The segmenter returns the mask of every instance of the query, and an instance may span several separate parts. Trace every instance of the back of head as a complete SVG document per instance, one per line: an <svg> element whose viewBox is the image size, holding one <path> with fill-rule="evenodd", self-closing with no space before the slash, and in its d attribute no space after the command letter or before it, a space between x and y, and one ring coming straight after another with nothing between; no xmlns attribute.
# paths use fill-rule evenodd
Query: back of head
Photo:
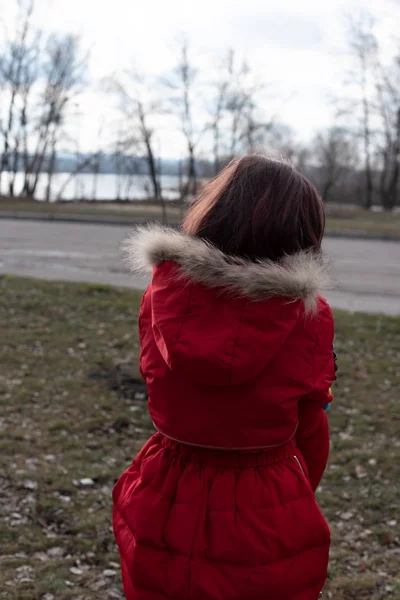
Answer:
<svg viewBox="0 0 400 600"><path fill-rule="evenodd" d="M287 255L291 255L303 250L319 252L325 227L324 207L321 199L313 185L289 163L260 155L251 155L232 161L214 180L207 184L188 212L183 224L183 229L185 233L207 240L228 255L241 257L256 261L262 259L278 260Z"/></svg>
<svg viewBox="0 0 400 600"><path fill-rule="evenodd" d="M325 285L325 267L319 256L324 227L324 213L322 201L312 184L288 163L256 155L235 160L204 189L188 212L182 232L153 225L137 230L126 246L134 268L146 267L153 271L151 291L151 323L158 351L172 373L188 373L192 379L216 386L238 385L261 371L274 356L305 314L317 312L319 292Z"/></svg>

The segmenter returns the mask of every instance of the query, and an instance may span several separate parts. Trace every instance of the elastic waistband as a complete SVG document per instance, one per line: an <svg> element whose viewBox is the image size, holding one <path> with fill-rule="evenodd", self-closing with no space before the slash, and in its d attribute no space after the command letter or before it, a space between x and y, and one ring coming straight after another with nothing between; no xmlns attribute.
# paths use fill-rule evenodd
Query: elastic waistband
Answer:
<svg viewBox="0 0 400 600"><path fill-rule="evenodd" d="M295 452L296 445L293 439L286 443L280 446L263 450L217 450L200 447L191 446L171 440L160 433L156 433L154 437L160 444L176 458L180 458L185 461L194 461L209 466L213 466L219 468L247 468L272 465L293 456Z"/></svg>

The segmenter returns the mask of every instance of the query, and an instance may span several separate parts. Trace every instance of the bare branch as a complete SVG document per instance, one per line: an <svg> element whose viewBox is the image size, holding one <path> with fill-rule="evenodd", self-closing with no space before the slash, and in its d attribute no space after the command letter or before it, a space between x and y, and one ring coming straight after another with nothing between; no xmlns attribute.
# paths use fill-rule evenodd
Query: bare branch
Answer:
<svg viewBox="0 0 400 600"><path fill-rule="evenodd" d="M119 153L127 152L134 148L141 149L144 154L152 189L153 198L161 204L163 215L163 223L167 219L165 202L162 192L159 163L156 158L154 132L151 123L155 114L160 114L161 110L160 103L154 100L146 91L151 87L148 81L133 68L119 74L115 74L103 81L104 89L115 96L118 100L119 109L124 119L124 129L125 133L118 141ZM131 165L136 169L136 163Z"/></svg>

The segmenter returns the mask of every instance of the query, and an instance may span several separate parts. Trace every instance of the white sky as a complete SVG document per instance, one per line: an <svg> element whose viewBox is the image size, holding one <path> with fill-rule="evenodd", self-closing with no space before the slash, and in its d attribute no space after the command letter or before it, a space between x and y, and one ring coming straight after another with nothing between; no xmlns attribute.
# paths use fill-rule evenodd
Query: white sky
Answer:
<svg viewBox="0 0 400 600"><path fill-rule="evenodd" d="M81 34L85 49L90 49L89 74L93 89L80 98L82 115L74 126L79 130L82 149L91 149L96 145L101 125L103 137L107 139L107 123L113 120L112 100L100 91L98 81L116 70L127 67L133 63L144 72L156 74L167 73L174 65L177 37L184 34L189 38L196 64L204 69L211 70L212 61L224 54L232 46L240 56L247 58L255 70L259 79L269 84L272 112L278 112L278 118L295 129L300 140L306 141L319 129L329 126L332 121L333 109L330 99L343 93L343 79L349 64L346 48L346 14L357 16L362 9L368 9L377 19L376 31L385 51L389 53L400 17L400 3L394 0L261 0L113 0L37 0L36 20L43 29ZM164 157L178 157L181 152L181 139L165 126L160 134L159 144ZM14 0L3 0L3 14L11 5Z"/></svg>

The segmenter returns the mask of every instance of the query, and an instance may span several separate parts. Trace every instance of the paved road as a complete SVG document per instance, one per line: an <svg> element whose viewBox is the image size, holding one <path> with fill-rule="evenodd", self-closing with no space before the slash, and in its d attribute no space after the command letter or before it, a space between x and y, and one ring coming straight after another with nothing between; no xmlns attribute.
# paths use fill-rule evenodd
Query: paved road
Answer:
<svg viewBox="0 0 400 600"><path fill-rule="evenodd" d="M0 220L0 272L46 279L81 281L111 284L130 287L145 287L146 280L127 273L120 261L118 250L120 242L130 230L125 226L98 225L11 220ZM325 251L332 260L337 282L337 290L328 293L328 299L334 307L371 312L381 312L400 316L400 244L395 242L385 242L343 239L326 239Z"/></svg>

